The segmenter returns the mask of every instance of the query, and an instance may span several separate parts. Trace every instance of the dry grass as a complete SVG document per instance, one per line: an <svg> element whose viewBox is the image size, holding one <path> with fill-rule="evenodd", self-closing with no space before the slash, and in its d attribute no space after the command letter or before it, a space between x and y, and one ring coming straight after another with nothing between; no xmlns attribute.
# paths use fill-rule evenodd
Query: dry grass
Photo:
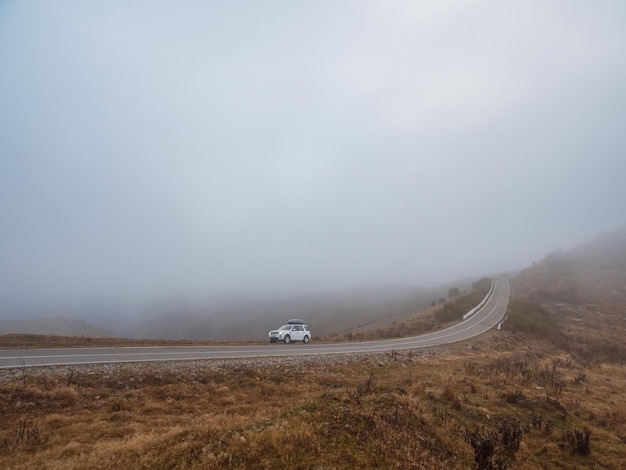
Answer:
<svg viewBox="0 0 626 470"><path fill-rule="evenodd" d="M208 363L181 363L174 369L163 364L145 365L138 370L122 365L113 373L98 373L66 375L50 373L23 377L0 385L0 409L3 425L0 435L0 468L283 468L473 468L475 452L466 435L472 432L494 435L504 419L519 421L523 434L518 451L509 453L497 449L493 459L507 461L512 468L619 468L626 459L626 401L622 395L626 382L624 364L602 364L587 368L553 346L526 338L493 334L471 345L419 356L404 353L346 358L333 362L298 362L291 368L283 362L252 361L216 367ZM572 445L566 436L582 430L591 430L590 455L572 454Z"/></svg>

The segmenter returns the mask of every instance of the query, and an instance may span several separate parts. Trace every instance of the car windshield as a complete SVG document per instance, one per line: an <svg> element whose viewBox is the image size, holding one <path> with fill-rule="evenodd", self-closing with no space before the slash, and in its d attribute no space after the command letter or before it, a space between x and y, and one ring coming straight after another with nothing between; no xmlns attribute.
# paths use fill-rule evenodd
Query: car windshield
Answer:
<svg viewBox="0 0 626 470"><path fill-rule="evenodd" d="M284 325L280 327L279 330L290 330L292 326L293 325Z"/></svg>

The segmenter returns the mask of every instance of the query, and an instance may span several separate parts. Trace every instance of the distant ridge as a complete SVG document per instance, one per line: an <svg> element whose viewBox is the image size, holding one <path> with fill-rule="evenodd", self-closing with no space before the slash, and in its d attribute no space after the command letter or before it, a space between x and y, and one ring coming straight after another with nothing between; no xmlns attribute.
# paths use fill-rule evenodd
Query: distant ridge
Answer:
<svg viewBox="0 0 626 470"><path fill-rule="evenodd" d="M44 318L14 319L0 319L0 335L9 334L26 334L47 335L72 336L111 337L111 333L104 329L92 325L81 319L68 318L64 317L58 317L54 318Z"/></svg>

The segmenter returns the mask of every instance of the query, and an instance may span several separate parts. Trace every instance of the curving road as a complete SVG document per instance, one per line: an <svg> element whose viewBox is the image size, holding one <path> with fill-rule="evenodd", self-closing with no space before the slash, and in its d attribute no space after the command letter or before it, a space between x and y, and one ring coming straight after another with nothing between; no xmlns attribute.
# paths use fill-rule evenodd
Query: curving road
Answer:
<svg viewBox="0 0 626 470"><path fill-rule="evenodd" d="M247 346L194 346L87 348L0 350L0 368L16 368L40 366L135 362L243 358L356 353L416 349L463 341L484 333L499 323L506 313L510 292L508 278L500 277L495 281L491 294L482 307L467 319L449 328L418 336L379 341L332 344L283 345Z"/></svg>

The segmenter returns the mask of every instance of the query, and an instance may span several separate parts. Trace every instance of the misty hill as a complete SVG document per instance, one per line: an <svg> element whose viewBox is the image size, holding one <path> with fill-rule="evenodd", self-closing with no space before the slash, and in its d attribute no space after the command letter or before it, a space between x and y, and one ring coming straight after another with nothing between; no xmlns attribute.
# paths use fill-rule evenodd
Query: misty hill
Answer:
<svg viewBox="0 0 626 470"><path fill-rule="evenodd" d="M415 287L377 287L319 294L314 294L270 301L232 301L213 306L209 309L192 312L172 312L149 319L128 332L128 336L142 338L230 340L254 340L265 341L269 330L279 326L291 318L304 318L316 337L348 331L404 319L425 309L434 301L447 296L449 286L443 286L435 289L427 289ZM465 288L472 282L469 280L456 283L456 287Z"/></svg>
<svg viewBox="0 0 626 470"><path fill-rule="evenodd" d="M592 240L568 251L560 250L548 254L545 259L520 273L514 281L518 293L540 303L589 304L626 304L626 228L600 235Z"/></svg>
<svg viewBox="0 0 626 470"><path fill-rule="evenodd" d="M17 333L43 335L74 336L103 337L111 336L111 333L104 329L92 325L82 319L69 318L65 317L57 317L53 318L41 318L19 319L10 318L0 319L0 334L8 334Z"/></svg>

